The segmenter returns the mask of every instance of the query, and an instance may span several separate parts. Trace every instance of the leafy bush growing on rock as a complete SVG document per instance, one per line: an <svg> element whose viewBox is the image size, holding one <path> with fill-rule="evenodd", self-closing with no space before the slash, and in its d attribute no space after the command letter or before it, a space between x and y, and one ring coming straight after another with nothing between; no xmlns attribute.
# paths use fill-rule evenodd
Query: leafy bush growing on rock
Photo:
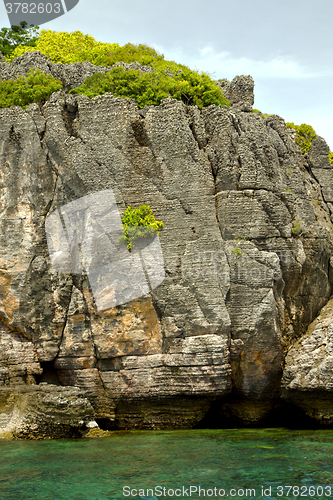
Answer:
<svg viewBox="0 0 333 500"><path fill-rule="evenodd" d="M308 153L312 145L313 140L318 136L315 131L310 125L304 124L299 125L301 126L295 125L294 123L286 122L287 127L294 129L297 133L295 138L295 142L301 147L303 154ZM329 159L333 164L333 153L329 150Z"/></svg>
<svg viewBox="0 0 333 500"><path fill-rule="evenodd" d="M301 147L303 154L307 153L310 149L313 141L317 136L315 131L311 126L306 124L302 124L299 126L289 122L285 124L288 126L286 127L293 128L297 133L295 138L295 142Z"/></svg>
<svg viewBox="0 0 333 500"><path fill-rule="evenodd" d="M2 81L0 79L0 107L21 106L25 109L29 104L46 99L54 92L62 88L62 82L48 75L46 75L39 70L35 70L31 69L30 72L25 75L20 77L14 81L13 79Z"/></svg>
<svg viewBox="0 0 333 500"><path fill-rule="evenodd" d="M161 100L168 97L168 93L161 89L159 85L158 76L154 73L144 73L138 70L133 70L125 71L123 67L117 67L107 74L97 73L86 79L84 83L77 89L73 89L68 93L73 94L82 94L91 98L95 96L104 94L108 91L115 96L122 97L135 98L142 109L146 104L151 105L156 105L160 104Z"/></svg>
<svg viewBox="0 0 333 500"><path fill-rule="evenodd" d="M161 221L155 220L152 210L149 205L142 205L137 209L132 209L129 205L122 216L123 229L123 235L119 237L118 242L119 243L126 241L127 243L127 248L130 250L135 247L135 241L142 238L153 237L157 234L159 234L159 229L163 228L163 222Z"/></svg>
<svg viewBox="0 0 333 500"><path fill-rule="evenodd" d="M126 70L120 66L107 73L100 74L95 74L85 80L85 81L79 88L70 90L69 94L83 94L92 97L109 92L116 96L136 99L139 107L142 108L146 105L159 105L162 100L170 96L178 100L182 100L187 104L193 103L201 109L212 104L223 104L228 106L228 102L223 96L219 89L213 85L207 75L199 75L198 73L188 70L184 70L177 76L171 76L161 73L145 73L139 70Z"/></svg>

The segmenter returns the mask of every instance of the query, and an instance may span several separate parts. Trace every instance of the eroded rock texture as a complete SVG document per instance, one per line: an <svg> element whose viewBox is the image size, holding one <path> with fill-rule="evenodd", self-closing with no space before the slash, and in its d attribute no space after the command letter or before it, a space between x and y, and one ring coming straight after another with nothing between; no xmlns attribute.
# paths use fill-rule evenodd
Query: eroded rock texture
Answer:
<svg viewBox="0 0 333 500"><path fill-rule="evenodd" d="M329 425L333 424L333 402L332 398L333 382L332 378L333 358L333 299L332 298L321 311L319 316L315 320L309 327L305 335L294 344L290 349L286 358L286 362L282 382L282 389L284 398L300 406L310 417L314 418L324 424Z"/></svg>
<svg viewBox="0 0 333 500"><path fill-rule="evenodd" d="M225 414L251 425L267 415L279 397L285 350L300 338L331 296L332 223L331 218L333 181L331 164L326 159L327 146L320 137L315 141L307 159L303 157L283 119L275 115L265 119L251 111L253 82L252 77L238 77L227 86L234 105L229 109L213 105L203 111L168 97L159 107L138 108L135 100L116 98L108 94L93 99L56 92L43 105L31 104L25 111L18 107L0 110L1 229L0 234L0 313L3 323L1 332L0 387L4 395L29 386L44 394L48 383L62 392L76 386L93 406L95 418L117 428L174 428L195 426L204 417L213 401L222 419ZM86 274L66 274L52 270L45 233L46 216L76 199L111 188L122 213L128 205L135 207L148 203L165 226L159 235L165 267L165 280L147 296L98 312ZM61 78L66 91L101 69L85 63L80 65L53 65L41 54L33 53L0 65L0 78L16 77L32 65Z"/></svg>

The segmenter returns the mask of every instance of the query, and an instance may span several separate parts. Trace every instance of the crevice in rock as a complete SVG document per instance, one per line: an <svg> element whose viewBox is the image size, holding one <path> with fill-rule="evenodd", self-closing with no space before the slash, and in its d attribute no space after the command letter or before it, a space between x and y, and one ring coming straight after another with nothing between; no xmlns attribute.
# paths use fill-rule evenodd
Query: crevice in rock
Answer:
<svg viewBox="0 0 333 500"><path fill-rule="evenodd" d="M132 129L134 133L135 138L139 145L143 147L149 147L149 141L147 133L144 126L144 122L143 118L140 119L132 123Z"/></svg>
<svg viewBox="0 0 333 500"><path fill-rule="evenodd" d="M93 333L91 329L90 327L90 337L94 351L94 355L96 362L97 360L97 365L98 369L97 370L98 374L104 393L108 392L107 391L102 377L100 371L101 361L103 361L99 359L97 347L95 342ZM83 287L83 280L87 279L88 282L88 288L89 286L89 281L87 278L87 275L83 275L81 280L81 284ZM81 290L83 297L87 310L88 310L86 299L83 293L83 292L82 288ZM89 322L91 328L91 324L89 319Z"/></svg>
<svg viewBox="0 0 333 500"><path fill-rule="evenodd" d="M74 284L72 284L71 289L70 295L67 306L65 314L65 319L63 327L61 333L60 340L58 346L58 352L55 357L53 361L54 362L58 357L60 353L61 346L63 341L65 329L67 324L68 319L68 315L70 306L72 299Z"/></svg>
<svg viewBox="0 0 333 500"><path fill-rule="evenodd" d="M72 104L66 103L65 104L62 111L62 117L67 132L70 137L78 138L77 124L79 115L78 112L78 106L73 106Z"/></svg>
<svg viewBox="0 0 333 500"><path fill-rule="evenodd" d="M305 166L306 170L308 171L310 175L315 181L318 185L320 190L321 197L327 207L327 202L324 197L322 187L319 181L316 177L314 173L313 173L311 168L308 162L309 161L306 161Z"/></svg>
<svg viewBox="0 0 333 500"><path fill-rule="evenodd" d="M178 198L178 200L186 215L192 215L193 213L193 211L187 206L185 204L182 200Z"/></svg>
<svg viewBox="0 0 333 500"><path fill-rule="evenodd" d="M206 143L204 146L202 143L199 139L197 134L195 130L194 124L195 123L191 122L189 123L189 127L191 131L192 135L198 146L199 150L201 150L205 151L205 148L207 144L207 136L206 139Z"/></svg>
<svg viewBox="0 0 333 500"><path fill-rule="evenodd" d="M33 116L34 115L30 115L35 125L37 134L38 134L41 143L42 143L45 135L46 128L46 124L45 123L45 128L43 130L39 131L37 124ZM39 109L41 109L41 106L39 106ZM41 144L42 148L44 146Z"/></svg>
<svg viewBox="0 0 333 500"><path fill-rule="evenodd" d="M160 306L156 297L152 290L151 294L152 304L156 313L158 319L161 324L161 320L162 322L164 312ZM164 308L165 309L166 305Z"/></svg>
<svg viewBox="0 0 333 500"><path fill-rule="evenodd" d="M52 161L48 152L47 157L47 159L52 169L56 176L54 187L53 191L52 196L47 205L45 210L45 214L43 214L44 220L44 222L51 211L51 210L53 206L57 191L58 187L59 179L59 172L55 169L54 169L52 165ZM60 218L62 215L60 211L59 210Z"/></svg>
<svg viewBox="0 0 333 500"><path fill-rule="evenodd" d="M20 139L20 135L16 130L14 126L15 125L12 125L9 133L9 137L11 141L19 143Z"/></svg>

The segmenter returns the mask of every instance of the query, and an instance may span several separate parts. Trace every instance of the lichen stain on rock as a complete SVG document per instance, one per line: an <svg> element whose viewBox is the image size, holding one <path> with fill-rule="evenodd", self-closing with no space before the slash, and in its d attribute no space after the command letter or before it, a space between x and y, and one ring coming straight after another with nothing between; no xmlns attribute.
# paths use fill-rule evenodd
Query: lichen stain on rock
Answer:
<svg viewBox="0 0 333 500"><path fill-rule="evenodd" d="M1 305L0 314L9 325L12 325L14 322L15 314L19 307L19 300L14 294L13 290L11 286L13 282L13 276L12 272L2 269L0 272L0 291Z"/></svg>
<svg viewBox="0 0 333 500"><path fill-rule="evenodd" d="M129 355L146 355L160 353L162 352L162 336L161 329L158 318L150 297L132 301L117 308L113 308L105 311L94 318L92 325L92 330L98 358L105 358Z"/></svg>

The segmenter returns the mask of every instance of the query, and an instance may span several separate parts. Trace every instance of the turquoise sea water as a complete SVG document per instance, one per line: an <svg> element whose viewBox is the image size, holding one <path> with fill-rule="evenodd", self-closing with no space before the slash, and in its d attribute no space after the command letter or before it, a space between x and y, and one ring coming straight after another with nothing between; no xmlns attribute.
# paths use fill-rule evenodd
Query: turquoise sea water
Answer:
<svg viewBox="0 0 333 500"><path fill-rule="evenodd" d="M112 500L148 498L237 498L273 499L286 498L333 498L333 431L327 430L295 431L283 429L245 429L229 430L148 431L115 432L108 438L93 439L27 442L23 441L0 441L0 500Z"/></svg>

